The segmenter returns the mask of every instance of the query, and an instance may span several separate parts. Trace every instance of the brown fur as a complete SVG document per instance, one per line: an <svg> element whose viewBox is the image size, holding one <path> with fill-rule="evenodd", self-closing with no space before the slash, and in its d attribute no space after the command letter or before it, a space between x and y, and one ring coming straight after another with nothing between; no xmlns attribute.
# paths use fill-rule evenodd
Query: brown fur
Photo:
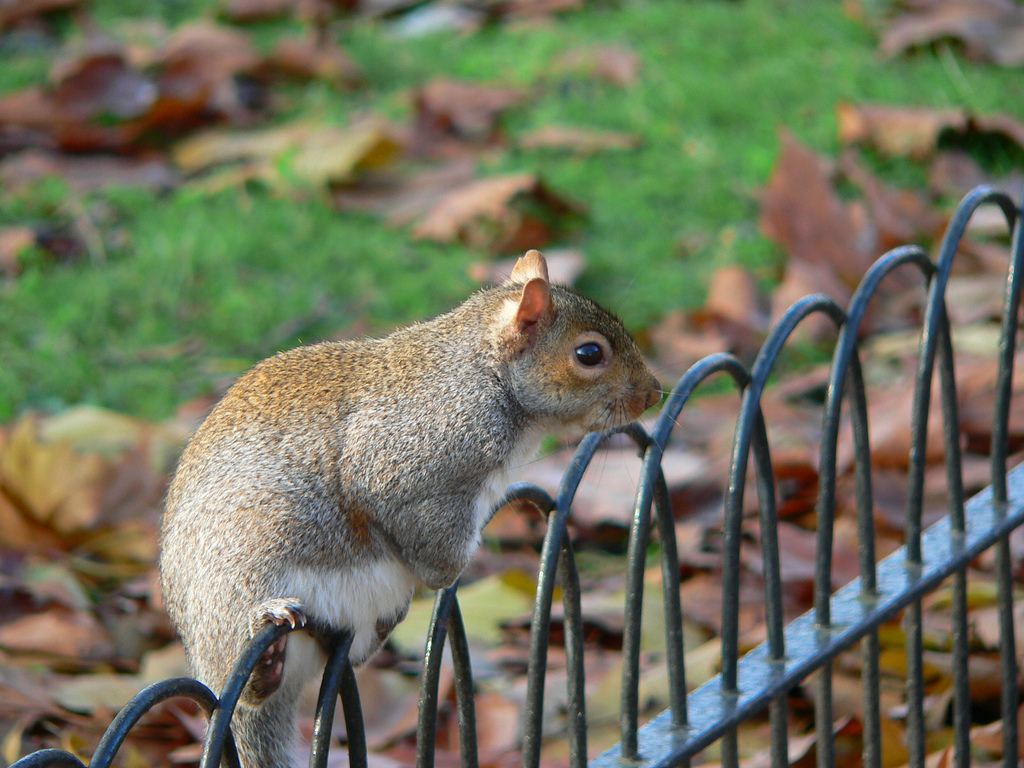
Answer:
<svg viewBox="0 0 1024 768"><path fill-rule="evenodd" d="M306 615L354 633L353 663L362 663L404 616L416 582L437 589L451 585L469 562L495 496L546 433L577 434L626 424L659 399L660 389L631 338L613 315L567 288L549 284L542 255L530 251L505 284L478 293L444 316L399 330L383 339L317 344L279 353L241 377L211 413L185 449L168 495L161 536L161 575L168 611L180 633L196 676L218 692L251 633L265 622L301 621ZM320 660L313 646L292 633L245 695L234 725L245 768L284 766L298 692ZM611 354L601 365L581 369L575 350L581 334L600 334Z"/></svg>

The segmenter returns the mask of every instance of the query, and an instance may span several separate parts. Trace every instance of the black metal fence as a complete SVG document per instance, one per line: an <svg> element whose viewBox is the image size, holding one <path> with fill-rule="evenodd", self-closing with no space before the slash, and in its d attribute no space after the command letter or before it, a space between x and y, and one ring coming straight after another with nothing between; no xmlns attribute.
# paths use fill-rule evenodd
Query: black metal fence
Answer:
<svg viewBox="0 0 1024 768"><path fill-rule="evenodd" d="M863 763L870 768L882 768L878 627L903 610L907 644L906 713L909 765L925 766L922 596L952 576L954 761L958 768L970 764L967 565L987 548L995 549L1002 689L1003 766L1017 766L1019 694L1009 533L1024 521L1024 467L1007 471L1013 366L1020 315L1024 253L1020 209L1006 194L980 187L965 197L954 215L934 262L923 249L908 245L891 251L874 263L845 311L827 296L813 295L796 302L775 326L750 369L729 353L712 355L695 364L674 388L650 434L634 424L624 430L644 458L628 545L620 744L591 762L592 768L678 766L720 739L723 765L739 765L737 724L768 709L771 733L771 765L788 766L787 693L816 671L817 765L834 766L832 664L839 654L859 642L863 652ZM722 673L693 692L687 692L675 527L661 460L676 420L698 386L712 375L729 376L742 393L725 504L721 650ZM813 611L784 625L775 478L761 398L781 350L801 321L816 313L826 315L839 328L825 403L818 473L816 573ZM916 271L928 288L915 381L905 547L877 563L866 393L857 340L865 313L882 280L895 270ZM991 487L969 501L965 499L954 361L945 291L954 259L972 214L983 204L998 207L1012 236L1003 307L991 452ZM528 500L548 516L531 626L523 758L524 768L540 766L548 642L556 583L561 585L567 667L569 761L576 768L588 763L584 685L585 665L579 575L567 530L569 511L585 470L607 434L585 438L554 497L535 485L512 485L503 501ZM178 695L193 699L210 717L201 766L238 765L229 724L239 696L263 651L288 629L269 625L253 640L220 697L192 679L169 680L144 689L115 719L92 757L92 768L108 767L134 724L156 703ZM468 645L455 586L437 595L423 666L417 744L417 766L433 767L442 652L449 645L454 665L462 766L477 766L473 688ZM639 727L640 631L646 557L654 525L660 538L670 709ZM325 766L335 705L340 696L347 728L350 765L367 766L367 751L355 678L347 657L349 638L336 634L323 680L314 728L310 766ZM768 642L741 658L739 651L740 545L748 469L752 469L760 513ZM843 405L852 424L861 577L832 595L832 545L837 486L837 449ZM938 375L948 492L948 516L922 531L926 442L934 376ZM17 768L84 765L67 751L43 750L14 763Z"/></svg>

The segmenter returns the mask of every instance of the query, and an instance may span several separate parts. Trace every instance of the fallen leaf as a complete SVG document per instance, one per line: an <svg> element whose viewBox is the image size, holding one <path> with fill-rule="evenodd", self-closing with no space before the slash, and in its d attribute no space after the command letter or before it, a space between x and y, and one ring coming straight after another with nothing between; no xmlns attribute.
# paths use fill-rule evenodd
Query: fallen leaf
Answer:
<svg viewBox="0 0 1024 768"><path fill-rule="evenodd" d="M102 118L120 122L138 119L152 108L159 96L158 88L151 78L130 66L118 45L105 42L57 68L51 76L56 82L53 99L62 121L85 124Z"/></svg>
<svg viewBox="0 0 1024 768"><path fill-rule="evenodd" d="M96 619L89 613L82 611L74 611L61 607L54 607L44 612L31 614L0 625L0 646L9 652L35 654L45 654L65 658L91 661L109 658L113 649L110 638Z"/></svg>
<svg viewBox="0 0 1024 768"><path fill-rule="evenodd" d="M761 194L761 212L758 225L765 236L782 247L789 256L811 264L822 265L851 287L858 283L874 258L872 251L864 246L862 237L852 216L834 189L831 179L831 170L823 159L799 142L785 129L780 134L780 152L768 184Z"/></svg>
<svg viewBox="0 0 1024 768"><path fill-rule="evenodd" d="M962 109L905 108L882 105L855 105L841 101L836 108L839 138L844 143L859 143L874 147L882 154L895 157L905 156L919 160L927 158L936 153L940 135L959 134L997 134L1024 148L1024 125L1008 114L976 115Z"/></svg>
<svg viewBox="0 0 1024 768"><path fill-rule="evenodd" d="M371 121L343 128L305 123L294 123L275 128L245 131L210 130L180 142L173 149L173 159L177 166L187 173L193 173L223 164L240 163L244 178L255 176L275 186L286 186L297 181L319 187L350 181L363 171L388 164L400 149L392 134L378 123Z"/></svg>
<svg viewBox="0 0 1024 768"><path fill-rule="evenodd" d="M81 6L80 0L8 0L0 5L0 33L30 20L60 12L64 12L76 9Z"/></svg>
<svg viewBox="0 0 1024 768"><path fill-rule="evenodd" d="M413 236L418 239L428 239L443 243L458 242L493 253L519 253L529 249L543 247L561 235L583 215L579 205L554 193L534 174L525 173L491 177L473 182L452 191L430 210L414 228Z"/></svg>
<svg viewBox="0 0 1024 768"><path fill-rule="evenodd" d="M45 524L61 535L77 533L94 525L99 517L102 488L109 476L101 458L95 454L81 455L65 444L46 445L38 440L36 419L30 416L18 421L0 455L0 488L30 521Z"/></svg>
<svg viewBox="0 0 1024 768"><path fill-rule="evenodd" d="M859 188L865 198L874 235L874 253L880 253L907 244L928 243L939 240L947 223L947 217L935 209L930 202L915 190L908 188L898 188L888 185L858 161L853 153L846 152L840 162L840 169L844 177ZM894 277L898 280L910 277L899 271Z"/></svg>
<svg viewBox="0 0 1024 768"><path fill-rule="evenodd" d="M585 0L508 0L494 4L495 10L506 23L519 21L527 23L550 17L560 13L566 13L581 9L585 6Z"/></svg>
<svg viewBox="0 0 1024 768"><path fill-rule="evenodd" d="M479 692L474 697L477 726L476 736L480 762L481 765L493 764L498 757L516 750L520 737L520 706L497 692ZM457 720L450 720L449 740L453 750L459 750L459 729Z"/></svg>
<svg viewBox="0 0 1024 768"><path fill-rule="evenodd" d="M891 57L925 46L952 40L958 43L965 56L976 60L1011 67L1024 63L1024 9L1009 0L941 0L941 2L917 3L888 22L880 37L879 48L883 55Z"/></svg>
<svg viewBox="0 0 1024 768"><path fill-rule="evenodd" d="M265 21L284 17L294 12L299 4L299 0L222 0L221 12L225 18L234 23L241 24Z"/></svg>
<svg viewBox="0 0 1024 768"><path fill-rule="evenodd" d="M74 677L57 687L53 695L54 701L70 711L88 714L98 710L104 713L119 711L137 694L147 685L135 675L103 674L93 673Z"/></svg>
<svg viewBox="0 0 1024 768"><path fill-rule="evenodd" d="M316 35L308 35L304 37L286 37L279 40L269 61L269 66L287 76L305 79L316 79L325 81L337 87L355 87L363 81L362 72L349 55L337 45Z"/></svg>
<svg viewBox="0 0 1024 768"><path fill-rule="evenodd" d="M524 103L529 95L519 89L481 85L448 79L435 79L416 91L413 100L416 116L410 142L411 151L415 156L428 157L450 156L463 150L465 145L481 147L501 141L501 118L506 111Z"/></svg>
<svg viewBox="0 0 1024 768"><path fill-rule="evenodd" d="M639 474L639 461L634 448L607 448L598 452L591 465L592 469L578 489L572 505L571 518L576 525L591 529L609 523L626 529L631 524ZM665 452L662 463L662 470L671 493L688 484L696 482L703 478L706 467L705 458L699 453L674 446ZM533 483L552 492L556 490L572 459L571 452L560 451L531 462L525 466L521 476L522 481Z"/></svg>
<svg viewBox="0 0 1024 768"><path fill-rule="evenodd" d="M66 155L43 150L29 149L0 160L0 181L6 189L17 191L44 178L60 178L74 191L81 193L119 186L139 187L167 192L179 183L178 175L166 161L159 157L148 157L130 158L102 154L86 155Z"/></svg>
<svg viewBox="0 0 1024 768"><path fill-rule="evenodd" d="M602 46L577 47L564 52L553 61L550 70L555 73L569 73L603 81L609 84L621 87L630 86L639 79L641 64L639 57L633 49L623 46L610 45Z"/></svg>

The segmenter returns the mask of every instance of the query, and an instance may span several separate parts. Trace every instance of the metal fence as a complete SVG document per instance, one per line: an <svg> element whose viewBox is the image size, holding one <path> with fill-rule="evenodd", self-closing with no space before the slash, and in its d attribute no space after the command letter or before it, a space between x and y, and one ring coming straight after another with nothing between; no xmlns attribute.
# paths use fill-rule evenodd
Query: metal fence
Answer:
<svg viewBox="0 0 1024 768"><path fill-rule="evenodd" d="M1018 765L1018 683L1009 534L1024 521L1024 466L1007 472L1013 365L1020 312L1024 255L1020 209L1006 194L979 187L961 201L934 261L919 247L893 249L873 264L845 311L827 296L813 295L796 302L774 327L750 369L729 353L712 355L695 364L676 385L651 433L633 424L624 430L644 457L628 545L620 744L589 763L593 768L679 766L719 739L724 766L739 765L737 724L768 709L772 766L788 766L787 693L816 671L817 765L833 766L832 664L840 653L860 642L863 656L863 763L870 768L882 767L878 628L903 610L907 644L906 713L909 764L915 768L926 765L921 597L952 576L954 762L960 768L970 763L967 565L986 549L994 548L998 589L1004 766ZM689 694L686 683L679 565L673 516L660 461L678 417L697 387L712 375L730 376L741 394L724 514L721 674ZM838 332L824 408L817 507L817 554L813 611L784 625L775 479L761 398L781 350L801 321L818 313L832 319ZM876 563L866 394L857 340L866 311L882 280L895 270L916 271L928 288L915 381L905 547ZM964 491L957 397L946 288L955 256L970 219L981 204L998 207L1012 236L1003 307L989 489L968 501ZM566 527L574 495L595 452L610 435L591 435L582 442L554 498L536 485L512 485L502 503L525 499L548 516L531 624L523 766L540 766L548 644L556 582L563 592L570 758L573 768L588 764L584 686L585 664L579 575ZM263 651L288 629L270 625L255 637L220 696L192 679L169 680L144 689L115 719L92 757L92 768L108 767L131 728L154 704L177 695L193 699L210 719L201 766L239 765L229 726L238 698ZM442 652L449 645L454 666L462 766L478 765L470 653L455 586L438 594L423 664L417 744L417 766L433 767ZM645 567L652 525L659 535L671 708L639 727L640 630ZM355 678L347 657L349 639L343 634L328 637L332 650L323 679L314 728L310 766L325 766L336 702L340 696L347 728L350 765L366 767L368 757ZM740 543L748 470L752 470L760 511L768 642L741 658L739 648ZM831 594L832 546L837 480L837 448L843 402L852 425L861 578ZM922 531L926 439L934 376L938 375L948 492L948 516ZM83 766L76 756L57 750L42 750L18 761L14 766Z"/></svg>

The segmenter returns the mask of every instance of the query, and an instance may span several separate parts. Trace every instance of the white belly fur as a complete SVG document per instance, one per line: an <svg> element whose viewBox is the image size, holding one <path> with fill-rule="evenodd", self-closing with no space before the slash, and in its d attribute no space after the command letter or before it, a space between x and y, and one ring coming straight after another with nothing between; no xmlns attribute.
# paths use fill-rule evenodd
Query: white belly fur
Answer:
<svg viewBox="0 0 1024 768"><path fill-rule="evenodd" d="M299 599L305 604L308 614L325 620L339 628L349 629L354 633L349 657L357 661L363 661L378 644L376 625L378 619L403 614L410 601L417 581L410 570L396 560L391 559L377 562L363 568L331 571L315 571L307 569L295 569L285 578L284 593ZM286 675L297 675L305 679L316 673L325 660L318 645L302 632L291 636L296 642L289 641Z"/></svg>

